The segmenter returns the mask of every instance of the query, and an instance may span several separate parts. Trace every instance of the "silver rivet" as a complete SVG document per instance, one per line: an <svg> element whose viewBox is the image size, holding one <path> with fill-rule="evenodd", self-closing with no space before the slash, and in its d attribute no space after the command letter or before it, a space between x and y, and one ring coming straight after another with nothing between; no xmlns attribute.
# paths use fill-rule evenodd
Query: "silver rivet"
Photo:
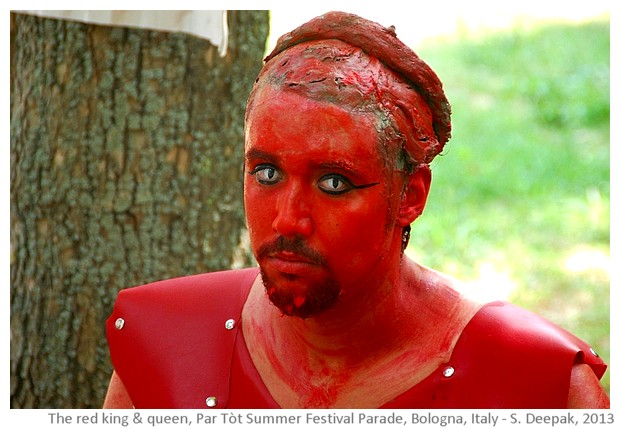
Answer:
<svg viewBox="0 0 620 429"><path fill-rule="evenodd" d="M211 408L217 406L217 398L213 396L206 398L206 405Z"/></svg>
<svg viewBox="0 0 620 429"><path fill-rule="evenodd" d="M232 330L235 326L235 320L233 319L228 319L225 323L225 328L228 330Z"/></svg>
<svg viewBox="0 0 620 429"><path fill-rule="evenodd" d="M115 322L115 326L117 330L121 330L124 326L125 323L124 319L121 318L117 318Z"/></svg>
<svg viewBox="0 0 620 429"><path fill-rule="evenodd" d="M599 357L598 353L592 348L590 348L590 351L594 356Z"/></svg>
<svg viewBox="0 0 620 429"><path fill-rule="evenodd" d="M446 366L443 371L443 375L448 378L452 376L454 374L455 370L453 367L449 366Z"/></svg>

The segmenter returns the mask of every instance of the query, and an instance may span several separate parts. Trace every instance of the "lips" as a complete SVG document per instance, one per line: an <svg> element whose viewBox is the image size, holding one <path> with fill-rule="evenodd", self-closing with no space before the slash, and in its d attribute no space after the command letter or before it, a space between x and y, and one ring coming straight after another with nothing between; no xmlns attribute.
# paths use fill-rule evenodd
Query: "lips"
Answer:
<svg viewBox="0 0 620 429"><path fill-rule="evenodd" d="M257 258L262 268L267 268L286 275L295 276L308 274L322 267L327 267L325 258L318 252L307 245L300 237L290 238L279 236L277 238L260 246L257 251Z"/></svg>
<svg viewBox="0 0 620 429"><path fill-rule="evenodd" d="M292 251L280 251L278 252L274 252L268 256L272 258L290 262L295 262L311 264L315 265L315 263L309 258Z"/></svg>
<svg viewBox="0 0 620 429"><path fill-rule="evenodd" d="M266 264L277 271L285 274L294 275L301 275L317 268L318 266L315 262L310 259L296 253L288 251L281 251L268 254L263 261Z"/></svg>

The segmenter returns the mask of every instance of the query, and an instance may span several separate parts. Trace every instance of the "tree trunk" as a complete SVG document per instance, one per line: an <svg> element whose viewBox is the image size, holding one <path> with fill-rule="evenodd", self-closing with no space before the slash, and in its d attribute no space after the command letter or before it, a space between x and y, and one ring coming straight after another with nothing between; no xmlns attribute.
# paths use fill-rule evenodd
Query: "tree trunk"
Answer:
<svg viewBox="0 0 620 429"><path fill-rule="evenodd" d="M11 408L100 408L111 372L104 327L118 290L160 279L222 269L251 262L243 251L240 261L237 254L244 231L242 190L243 116L247 96L260 67L268 31L268 11L228 11L230 36L227 54L223 59L209 42L190 35L91 25L11 13Z"/></svg>

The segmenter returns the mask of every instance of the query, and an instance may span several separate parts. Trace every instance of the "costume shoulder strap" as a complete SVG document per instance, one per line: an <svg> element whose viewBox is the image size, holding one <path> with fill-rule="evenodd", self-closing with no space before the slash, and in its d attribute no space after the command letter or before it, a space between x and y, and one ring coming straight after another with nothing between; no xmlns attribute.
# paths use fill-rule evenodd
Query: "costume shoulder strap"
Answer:
<svg viewBox="0 0 620 429"><path fill-rule="evenodd" d="M462 408L473 408L484 404L482 408L566 408L572 367L576 362L589 364L600 379L607 367L589 345L571 333L536 314L506 302L494 302L486 305L475 315L461 335L449 363L454 369L450 383L460 386L466 398Z"/></svg>
<svg viewBox="0 0 620 429"><path fill-rule="evenodd" d="M117 373L123 382L136 408L224 408L228 400L231 363L242 309L252 284L258 274L257 268L202 274L166 280L124 290L119 293L112 314L107 321L106 328L112 362Z"/></svg>

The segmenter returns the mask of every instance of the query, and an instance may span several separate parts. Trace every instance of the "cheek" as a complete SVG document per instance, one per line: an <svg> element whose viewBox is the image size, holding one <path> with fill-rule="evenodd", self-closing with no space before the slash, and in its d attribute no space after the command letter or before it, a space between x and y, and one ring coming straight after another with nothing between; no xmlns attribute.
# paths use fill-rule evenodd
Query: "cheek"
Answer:
<svg viewBox="0 0 620 429"><path fill-rule="evenodd" d="M256 194L256 192L251 185L245 185L244 190L244 203L245 215L250 241L251 244L256 243L259 231L263 230L266 216L265 210L261 209L261 205L259 203L260 199ZM263 209L265 206L263 203Z"/></svg>
<svg viewBox="0 0 620 429"><path fill-rule="evenodd" d="M319 224L323 234L327 234L332 237L333 245L341 250L340 254L349 256L360 253L366 253L370 250L380 251L388 241L390 229L389 212L385 204L385 199L374 201L366 200L362 202L347 205L336 210L331 210L329 219L324 217Z"/></svg>
<svg viewBox="0 0 620 429"><path fill-rule="evenodd" d="M249 184L244 187L244 205L247 224L251 235L256 232L262 230L266 225L270 226L273 219L270 207L275 206L264 193L259 192L253 184Z"/></svg>

